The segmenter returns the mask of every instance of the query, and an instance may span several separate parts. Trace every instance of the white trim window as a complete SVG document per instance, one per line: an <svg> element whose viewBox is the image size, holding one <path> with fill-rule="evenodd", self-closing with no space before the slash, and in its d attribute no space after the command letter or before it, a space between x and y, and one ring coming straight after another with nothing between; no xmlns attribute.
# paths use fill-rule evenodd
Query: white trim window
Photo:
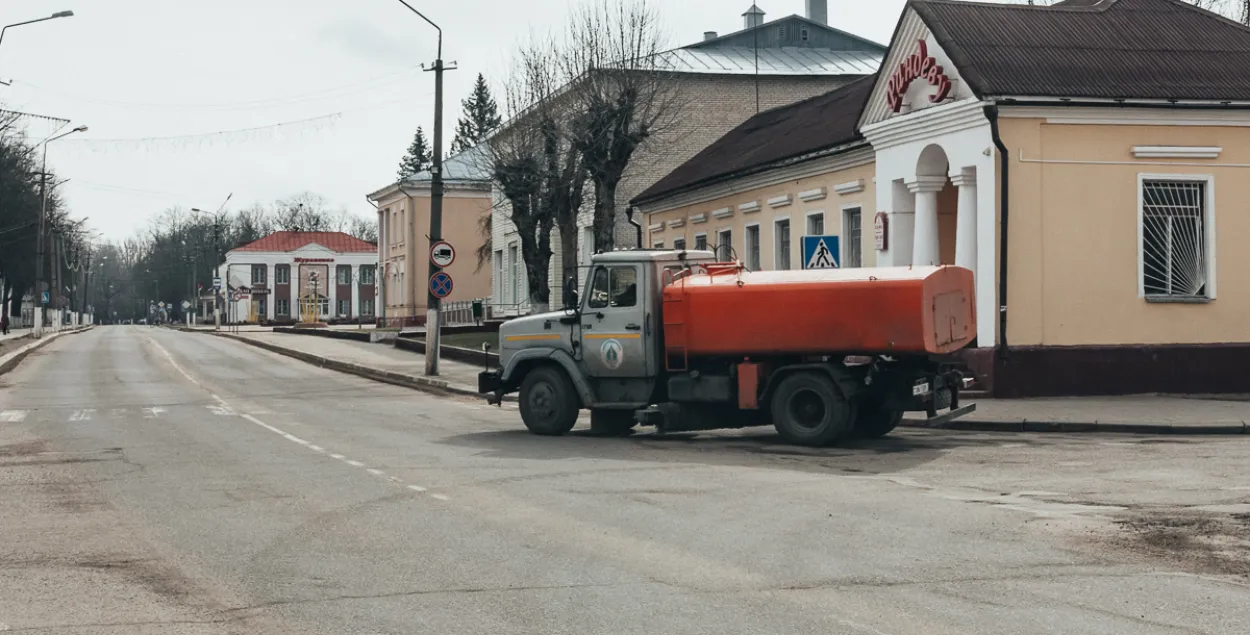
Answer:
<svg viewBox="0 0 1250 635"><path fill-rule="evenodd" d="M843 255L841 266L845 268L858 268L863 267L862 242L862 208L858 206L843 208L842 213L841 239Z"/></svg>
<svg viewBox="0 0 1250 635"><path fill-rule="evenodd" d="M745 263L747 268L752 271L757 271L761 270L761 254L760 225L756 223L745 225L744 239Z"/></svg>
<svg viewBox="0 0 1250 635"><path fill-rule="evenodd" d="M506 299L505 296L505 282L504 269L505 263L503 250L495 250L494 254L495 284L495 296L493 300L493 304L504 304Z"/></svg>
<svg viewBox="0 0 1250 635"><path fill-rule="evenodd" d="M823 211L816 211L806 214L806 236L825 236L825 215Z"/></svg>
<svg viewBox="0 0 1250 635"><path fill-rule="evenodd" d="M787 270L791 269L791 230L789 217L774 218L774 270Z"/></svg>
<svg viewBox="0 0 1250 635"><path fill-rule="evenodd" d="M511 291L511 296L512 304L521 304L520 295L521 291L520 286L520 268L519 253L517 243L509 244L509 276Z"/></svg>
<svg viewBox="0 0 1250 635"><path fill-rule="evenodd" d="M682 238L675 238L673 241L673 249L675 250L682 251L686 250L686 241L684 237Z"/></svg>
<svg viewBox="0 0 1250 635"><path fill-rule="evenodd" d="M1139 296L1151 302L1199 302L1213 299L1215 283L1214 179L1210 176L1141 174L1139 178L1138 240Z"/></svg>
<svg viewBox="0 0 1250 635"><path fill-rule="evenodd" d="M705 232L699 232L694 235L695 241L695 250L708 250L707 235Z"/></svg>
<svg viewBox="0 0 1250 635"><path fill-rule="evenodd" d="M716 250L717 260L723 262L730 262L735 260L736 252L733 247L732 228L725 228L717 231L717 241Z"/></svg>

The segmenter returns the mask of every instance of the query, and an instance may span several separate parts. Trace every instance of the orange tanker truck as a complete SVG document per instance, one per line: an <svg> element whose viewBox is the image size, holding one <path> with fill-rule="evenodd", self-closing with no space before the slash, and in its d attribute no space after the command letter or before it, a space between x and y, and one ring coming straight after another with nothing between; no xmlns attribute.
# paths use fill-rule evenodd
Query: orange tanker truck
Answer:
<svg viewBox="0 0 1250 635"><path fill-rule="evenodd" d="M711 251L633 250L594 255L583 298L579 299L573 279L564 289L565 310L510 320L500 328L500 369L479 374L479 391L498 404L507 393L519 392L519 409L525 425L537 435L562 435L572 429L581 410L590 409L592 432L623 435L638 425L654 425L660 433L773 425L787 442L818 447L849 437L876 437L890 433L908 411L924 412L934 424L971 412L975 405L960 406L961 373L944 365L943 358L969 344L976 333L972 271L955 266L751 272L738 263L717 263Z"/></svg>

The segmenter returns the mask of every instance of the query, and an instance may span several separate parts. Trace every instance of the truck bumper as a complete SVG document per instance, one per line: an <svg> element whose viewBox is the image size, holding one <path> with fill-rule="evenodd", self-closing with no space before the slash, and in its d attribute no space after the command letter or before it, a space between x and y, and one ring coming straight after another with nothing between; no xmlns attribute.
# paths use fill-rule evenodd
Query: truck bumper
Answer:
<svg viewBox="0 0 1250 635"><path fill-rule="evenodd" d="M501 374L496 371L485 371L478 374L478 393L493 393L502 389L502 381Z"/></svg>

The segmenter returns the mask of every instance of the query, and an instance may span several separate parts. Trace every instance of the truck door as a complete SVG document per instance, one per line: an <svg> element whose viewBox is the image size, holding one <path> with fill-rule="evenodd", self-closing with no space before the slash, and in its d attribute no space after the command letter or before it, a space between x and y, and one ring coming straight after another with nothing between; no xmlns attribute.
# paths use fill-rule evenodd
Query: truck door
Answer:
<svg viewBox="0 0 1250 635"><path fill-rule="evenodd" d="M594 381L598 400L609 403L644 403L649 399L652 378L648 376L648 338L654 336L647 327L646 305L647 282L642 273L642 265L633 263L598 265L592 271L581 320L582 354L587 376Z"/></svg>

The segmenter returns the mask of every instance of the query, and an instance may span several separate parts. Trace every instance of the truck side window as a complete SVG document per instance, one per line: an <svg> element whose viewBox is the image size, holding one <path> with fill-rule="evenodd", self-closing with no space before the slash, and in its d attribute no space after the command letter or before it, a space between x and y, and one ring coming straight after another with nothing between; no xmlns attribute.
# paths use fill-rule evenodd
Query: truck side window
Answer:
<svg viewBox="0 0 1250 635"><path fill-rule="evenodd" d="M632 265L621 267L601 267L595 271L588 301L588 308L594 309L634 307L637 302L637 271Z"/></svg>

